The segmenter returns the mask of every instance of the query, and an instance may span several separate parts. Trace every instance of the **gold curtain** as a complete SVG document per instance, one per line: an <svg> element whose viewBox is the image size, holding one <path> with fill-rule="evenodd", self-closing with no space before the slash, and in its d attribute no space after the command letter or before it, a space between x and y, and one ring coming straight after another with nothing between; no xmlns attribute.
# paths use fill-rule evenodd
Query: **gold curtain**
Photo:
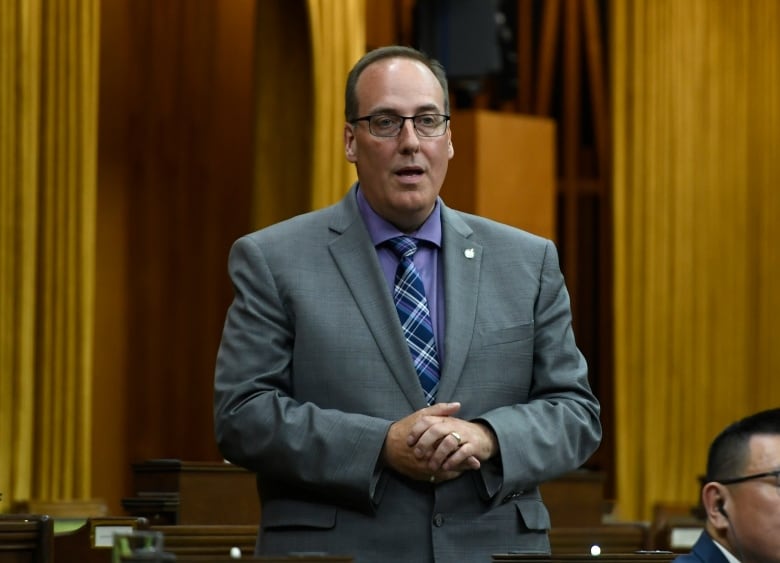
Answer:
<svg viewBox="0 0 780 563"><path fill-rule="evenodd" d="M780 4L774 0L633 0L612 2L613 101L614 105L616 429L617 513L623 519L650 519L654 503L695 505L698 501L698 477L704 473L707 447L716 433L731 421L755 411L780 404L780 326L780 266L774 246L780 239L780 162Z"/></svg>
<svg viewBox="0 0 780 563"><path fill-rule="evenodd" d="M91 407L96 179L98 26L99 0L14 0L0 3L0 229L0 425L0 491L4 492L2 510L7 511L15 503L33 499L66 500L90 497Z"/></svg>
<svg viewBox="0 0 780 563"><path fill-rule="evenodd" d="M314 102L314 114L311 122L313 138L311 200L312 210L329 205L342 198L349 185L357 179L354 168L345 158L342 133L344 124L344 87L349 69L365 51L366 38L365 19L365 0L347 0L336 2L329 0L308 0L313 74Z"/></svg>

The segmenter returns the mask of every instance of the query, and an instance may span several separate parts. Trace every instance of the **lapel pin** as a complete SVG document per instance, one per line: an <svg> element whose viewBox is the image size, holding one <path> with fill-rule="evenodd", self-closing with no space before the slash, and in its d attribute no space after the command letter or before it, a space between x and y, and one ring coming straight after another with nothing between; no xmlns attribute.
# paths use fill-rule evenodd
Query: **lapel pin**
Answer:
<svg viewBox="0 0 780 563"><path fill-rule="evenodd" d="M473 248L469 248L464 251L464 256L469 259L473 259L475 255L475 252Z"/></svg>

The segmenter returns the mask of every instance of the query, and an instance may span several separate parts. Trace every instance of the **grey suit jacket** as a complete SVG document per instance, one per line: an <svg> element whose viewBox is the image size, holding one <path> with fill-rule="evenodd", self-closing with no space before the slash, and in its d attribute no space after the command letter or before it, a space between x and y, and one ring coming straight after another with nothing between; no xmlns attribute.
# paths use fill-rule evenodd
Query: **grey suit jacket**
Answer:
<svg viewBox="0 0 780 563"><path fill-rule="evenodd" d="M493 552L548 552L549 517L536 486L581 465L600 443L599 405L588 384L586 362L576 346L572 332L569 300L553 243L526 232L441 206L446 332L438 402L461 401L460 418L484 421L495 430L501 455L454 480L436 485L410 480L379 464L384 438L392 422L426 406L385 278L357 205L354 186L340 203L278 224L238 239L231 250L228 267L236 295L227 315L215 374L215 428L217 440L225 459L256 472L263 507L257 553L322 552L351 555L359 563L413 563L490 561Z"/></svg>

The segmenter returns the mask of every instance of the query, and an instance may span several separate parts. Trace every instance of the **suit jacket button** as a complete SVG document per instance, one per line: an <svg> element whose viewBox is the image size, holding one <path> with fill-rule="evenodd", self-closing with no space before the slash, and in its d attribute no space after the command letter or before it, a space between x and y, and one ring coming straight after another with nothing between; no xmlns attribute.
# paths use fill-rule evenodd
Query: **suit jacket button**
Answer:
<svg viewBox="0 0 780 563"><path fill-rule="evenodd" d="M444 519L442 515L440 514L436 514L433 519L433 523L436 527L440 527L443 525Z"/></svg>

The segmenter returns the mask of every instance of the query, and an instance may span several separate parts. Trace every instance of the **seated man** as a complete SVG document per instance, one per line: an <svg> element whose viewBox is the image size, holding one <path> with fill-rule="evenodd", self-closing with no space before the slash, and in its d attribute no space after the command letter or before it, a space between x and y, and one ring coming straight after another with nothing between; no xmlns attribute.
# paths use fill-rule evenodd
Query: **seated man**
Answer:
<svg viewBox="0 0 780 563"><path fill-rule="evenodd" d="M711 444L708 455L706 480L702 490L702 502L706 515L706 527L690 553L674 559L680 563L763 563L780 562L780 408L760 412L733 423L721 432Z"/></svg>

